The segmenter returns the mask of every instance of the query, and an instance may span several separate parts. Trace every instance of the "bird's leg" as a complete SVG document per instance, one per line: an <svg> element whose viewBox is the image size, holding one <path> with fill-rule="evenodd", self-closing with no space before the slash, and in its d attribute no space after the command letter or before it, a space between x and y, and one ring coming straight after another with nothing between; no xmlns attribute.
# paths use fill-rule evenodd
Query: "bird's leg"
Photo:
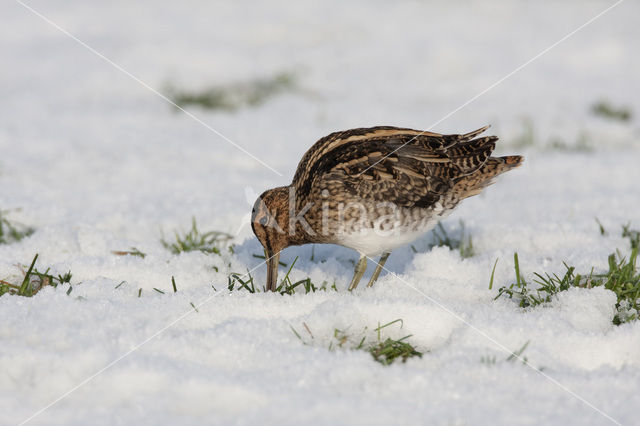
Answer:
<svg viewBox="0 0 640 426"><path fill-rule="evenodd" d="M379 276L384 265L390 254L390 252L386 252L388 253L383 253L379 260L379 261L367 285L367 287L372 287L375 282Z"/></svg>
<svg viewBox="0 0 640 426"><path fill-rule="evenodd" d="M354 290L357 286L363 275L366 269L367 260L366 262L366 256L362 255L359 260L355 267L354 274L351 282L349 286L349 291Z"/></svg>

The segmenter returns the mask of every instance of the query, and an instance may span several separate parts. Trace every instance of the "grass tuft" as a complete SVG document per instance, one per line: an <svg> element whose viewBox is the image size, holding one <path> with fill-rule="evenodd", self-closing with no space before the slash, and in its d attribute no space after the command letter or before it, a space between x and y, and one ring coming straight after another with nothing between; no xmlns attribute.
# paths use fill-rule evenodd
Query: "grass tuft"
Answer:
<svg viewBox="0 0 640 426"><path fill-rule="evenodd" d="M461 220L459 221L460 229L458 236L450 236L440 221L432 231L432 237L434 242L430 248L435 247L440 247L444 246L448 247L452 250L457 250L462 258L468 258L475 255L472 238L469 234L466 233L464 222ZM415 252L415 249L412 245L412 248Z"/></svg>
<svg viewBox="0 0 640 426"><path fill-rule="evenodd" d="M11 221L6 217L10 211L8 210L0 210L0 244L8 244L21 241L23 239L31 235L35 232L35 228L28 227L13 221Z"/></svg>
<svg viewBox="0 0 640 426"><path fill-rule="evenodd" d="M382 329L395 323L400 322L401 329L404 323L400 318L381 326L378 322L378 327L373 331L377 331L377 342L369 346L368 350L376 361L384 365L389 365L398 359L401 359L403 363L409 358L417 356L421 358L423 354L415 349L415 347L404 341L412 335L408 335L399 339L395 339L387 338L382 341L381 334ZM364 336L357 348L363 348Z"/></svg>
<svg viewBox="0 0 640 426"><path fill-rule="evenodd" d="M29 267L25 273L23 269L24 276L20 284L10 282L6 280L0 280L0 296L5 294L16 295L26 297L31 297L45 287L48 286L56 287L62 284L71 284L72 275L70 271L64 274L54 275L49 273L50 267L43 272L39 271L35 266L39 255L37 253L31 262ZM72 287L67 292L68 296L72 291Z"/></svg>
<svg viewBox="0 0 640 426"><path fill-rule="evenodd" d="M210 231L202 233L197 227L196 219L193 217L191 229L182 235L176 231L175 234L175 242L171 242L161 239L162 245L173 254L179 254L184 252L199 251L210 254L221 254L222 249L233 237L229 234L217 231Z"/></svg>
<svg viewBox="0 0 640 426"><path fill-rule="evenodd" d="M228 285L227 287L229 291L235 291L245 290L252 294L260 291L255 287L254 283L254 279L250 272L245 273L247 274L241 275L238 273L233 273L229 274L228 279Z"/></svg>
<svg viewBox="0 0 640 426"><path fill-rule="evenodd" d="M616 307L617 311L612 322L617 325L638 319L638 312L640 308L640 274L637 267L638 247L634 247L628 259L624 257L619 253L609 255L608 259L609 271L599 274L594 274L594 268L587 274L579 274L575 272L575 268L564 263L566 270L564 276L536 273L533 282L539 286L535 289L531 289L529 284L520 273L518 255L514 252L514 266L516 278L516 282L500 288L495 299L502 297L513 299L523 308L534 307L551 302L558 293L574 287L585 288L602 287L615 293L617 297Z"/></svg>
<svg viewBox="0 0 640 426"><path fill-rule="evenodd" d="M630 108L622 106L616 107L607 101L602 100L593 104L591 108L591 112L595 115L608 119L621 121L626 122L630 121L632 117L632 113Z"/></svg>
<svg viewBox="0 0 640 426"><path fill-rule="evenodd" d="M402 341L412 336L408 335L400 339L393 340L395 339L388 338L370 347L369 351L376 361L384 365L390 365L397 359L401 359L403 363L409 358L417 356L422 358L422 353L418 351L410 344Z"/></svg>
<svg viewBox="0 0 640 426"><path fill-rule="evenodd" d="M317 285L308 277L304 279L294 282L290 279L290 274L298 258L297 256L289 267L283 279L281 279L280 284L275 290L282 295L293 295L299 290L304 292L304 294L314 293L320 291L332 290L337 291L335 281L329 288L326 280L321 285ZM258 293L266 291L264 287L261 289L255 286L253 277L249 271L245 274L242 274L234 272L229 274L227 287L229 291L241 291L245 290L251 293Z"/></svg>
<svg viewBox="0 0 640 426"><path fill-rule="evenodd" d="M552 150L568 152L589 152L594 150L594 148L588 133L582 131L577 137L575 143L571 144L567 142L562 138L558 136L550 137L547 147Z"/></svg>
<svg viewBox="0 0 640 426"><path fill-rule="evenodd" d="M381 332L383 329L396 323L400 323L400 329L403 325L401 318L382 325L378 322L378 327L372 330L376 332L376 340L367 342L366 327L359 336L351 336L345 330L335 329L328 348L331 351L337 348L355 350L363 350L369 352L375 361L385 366L390 365L399 360L404 363L410 358L415 357L421 358L423 353L419 351L412 345L406 341L411 335L405 336L399 339L383 338ZM305 344L311 344L304 341L300 334L291 325L291 328L296 337ZM315 338L306 323L303 324L306 330L313 340Z"/></svg>
<svg viewBox="0 0 640 426"><path fill-rule="evenodd" d="M167 89L170 98L180 107L197 106L208 109L232 112L244 107L253 107L261 105L271 98L286 92L296 91L297 87L295 76L291 73L279 73L272 77L251 80L244 82L232 84L225 86L217 86L198 91L181 91L171 87Z"/></svg>

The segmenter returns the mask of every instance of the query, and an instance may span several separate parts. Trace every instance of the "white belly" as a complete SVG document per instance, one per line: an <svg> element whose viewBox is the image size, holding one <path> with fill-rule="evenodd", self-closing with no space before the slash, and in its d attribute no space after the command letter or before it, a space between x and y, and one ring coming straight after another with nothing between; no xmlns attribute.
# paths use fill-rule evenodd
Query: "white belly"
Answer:
<svg viewBox="0 0 640 426"><path fill-rule="evenodd" d="M427 210L403 209L398 212L394 219L388 220L381 216L367 227L363 225L343 228L350 231L337 232L333 242L355 250L366 256L376 256L383 253L388 252L412 242L435 227L439 221L447 217L452 211L453 206L444 209L442 202L438 202L431 208ZM388 214L387 211L380 214Z"/></svg>
<svg viewBox="0 0 640 426"><path fill-rule="evenodd" d="M341 245L355 250L364 255L371 257L379 255L385 252L390 252L399 247L409 244L430 230L437 224L438 220L434 219L424 223L417 227L413 226L409 227L398 227L391 230L383 230L376 228L368 228L352 233L341 235L338 242Z"/></svg>

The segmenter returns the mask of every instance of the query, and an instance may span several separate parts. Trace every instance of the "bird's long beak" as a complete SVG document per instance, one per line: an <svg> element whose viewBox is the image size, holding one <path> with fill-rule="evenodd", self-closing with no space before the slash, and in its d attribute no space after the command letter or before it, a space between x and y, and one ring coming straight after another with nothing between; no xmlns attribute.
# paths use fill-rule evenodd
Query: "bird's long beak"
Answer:
<svg viewBox="0 0 640 426"><path fill-rule="evenodd" d="M279 262L280 252L274 253L266 250L267 266L267 291L276 291L277 285L277 279Z"/></svg>

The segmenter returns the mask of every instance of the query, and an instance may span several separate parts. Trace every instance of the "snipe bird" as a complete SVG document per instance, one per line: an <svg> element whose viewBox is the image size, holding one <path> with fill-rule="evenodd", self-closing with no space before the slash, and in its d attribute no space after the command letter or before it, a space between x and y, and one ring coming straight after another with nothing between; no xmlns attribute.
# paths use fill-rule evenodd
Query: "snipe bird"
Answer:
<svg viewBox="0 0 640 426"><path fill-rule="evenodd" d="M317 141L303 156L291 184L265 191L254 204L252 215L252 229L264 248L267 261L267 290L276 290L280 252L286 247L311 243L330 243L352 248L360 254L349 289L355 289L366 270L366 257L382 255L367 286L375 282L392 250L409 243L432 228L449 214L461 200L480 193L496 176L520 165L524 161L522 156L491 157L498 137L493 136L479 137L489 126L464 134L444 135L425 131L385 126L369 128L359 128L333 133Z"/></svg>

